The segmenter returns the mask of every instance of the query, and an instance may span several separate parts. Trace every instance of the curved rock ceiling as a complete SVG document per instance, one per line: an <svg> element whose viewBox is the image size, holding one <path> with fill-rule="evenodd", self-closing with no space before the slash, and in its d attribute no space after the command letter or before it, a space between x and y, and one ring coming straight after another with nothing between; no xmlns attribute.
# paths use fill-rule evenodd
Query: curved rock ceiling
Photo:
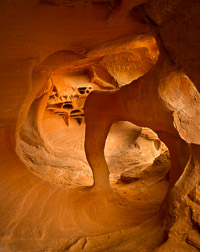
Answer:
<svg viewBox="0 0 200 252"><path fill-rule="evenodd" d="M178 251L199 251L200 247L200 159L200 97L199 92L200 32L199 21L200 2L195 0L152 0L148 1L104 0L37 0L23 1L12 0L0 2L1 27L0 31L1 124L0 130L1 134L0 205L0 251Z"/></svg>

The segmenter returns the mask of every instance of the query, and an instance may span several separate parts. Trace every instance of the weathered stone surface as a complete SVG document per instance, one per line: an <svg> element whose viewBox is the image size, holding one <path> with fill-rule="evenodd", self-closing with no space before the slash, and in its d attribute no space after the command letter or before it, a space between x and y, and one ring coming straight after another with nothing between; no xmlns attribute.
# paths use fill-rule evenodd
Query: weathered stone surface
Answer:
<svg viewBox="0 0 200 252"><path fill-rule="evenodd" d="M193 230L189 232L188 239L188 243L192 244L192 245L198 249L200 249L200 234L197 230Z"/></svg>
<svg viewBox="0 0 200 252"><path fill-rule="evenodd" d="M186 0L177 0L175 1L171 0L165 1L161 0L157 1L156 0L152 0L145 6L145 10L153 21L158 24L161 37L164 44L170 56L183 70L186 73L196 86L198 90L200 89L199 74L199 64L200 52L199 48L200 30L200 18L198 14L199 9L200 5L199 1L194 0L190 1Z"/></svg>
<svg viewBox="0 0 200 252"><path fill-rule="evenodd" d="M200 71L199 18L200 2L195 0L120 0L86 0L82 1L74 0L13 0L0 2L0 17L1 21L0 34L0 80L1 84L0 103L0 158L1 162L0 175L0 247L1 251L147 251L199 251L199 231L200 137L200 95ZM170 171L168 175L169 160L163 153L166 149L161 139L169 149L171 163ZM85 125L84 114L86 118L86 139L85 146L88 164L84 152ZM90 88L97 90L88 95Z"/></svg>
<svg viewBox="0 0 200 252"><path fill-rule="evenodd" d="M119 182L121 182L127 184L132 183L139 180L142 185L142 187L145 187L145 183L149 182L151 179L151 183L157 183L161 180L166 179L166 177L169 171L170 166L170 162L169 153L165 152L155 159L152 165L148 166L149 165L142 165L134 167L134 168L124 172L121 174Z"/></svg>

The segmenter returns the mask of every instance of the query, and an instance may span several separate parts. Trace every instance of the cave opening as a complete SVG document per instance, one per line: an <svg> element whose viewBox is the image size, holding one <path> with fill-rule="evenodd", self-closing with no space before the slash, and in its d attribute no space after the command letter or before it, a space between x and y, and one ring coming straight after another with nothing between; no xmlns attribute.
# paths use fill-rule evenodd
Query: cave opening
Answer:
<svg viewBox="0 0 200 252"><path fill-rule="evenodd" d="M83 60L67 51L56 52L48 57L38 66L33 71L33 76L41 87L41 91L37 95L30 106L28 113L20 132L18 155L28 168L36 175L49 183L69 191L69 204L72 209L75 222L83 228L92 225L88 232L99 234L137 226L154 216L159 210L169 188L169 181L170 155L168 149L155 132L149 128L134 124L130 121L122 119L113 123L110 129L105 143L104 156L109 169L109 182L113 192L94 191L95 175L88 162L84 146L86 129L85 104L88 98L93 94L113 94L149 72L157 62L159 53L154 37L147 36L141 43L140 47L128 52L121 52L119 47L116 53L109 53L112 51L106 49L106 56ZM98 105L97 122L103 115L103 110L107 109L105 103L97 101ZM54 60L62 62L55 70ZM75 59L67 63L66 59L69 55ZM83 212L86 217L79 223ZM97 229L93 224L102 226Z"/></svg>
<svg viewBox="0 0 200 252"><path fill-rule="evenodd" d="M200 0L132 0L27 0L0 1L1 31L0 49L1 53L0 69L1 89L0 139L1 143L0 196L0 251L87 251L91 252L174 251L199 251L200 245L200 126L200 71L200 26Z"/></svg>
<svg viewBox="0 0 200 252"><path fill-rule="evenodd" d="M103 58L81 62L81 64L74 63L68 66L65 61L63 66L48 73L46 90L33 102L30 108L29 113L20 133L22 140L20 144L26 165L34 172L45 180L71 188L90 186L93 184L93 175L85 157L84 149L85 127L84 104L88 96L92 91L99 92L114 91L138 78L148 72L157 61L158 51L154 37L149 42L147 49L136 48L133 53L118 53L104 56ZM105 157L109 168L110 174L109 178L113 188L129 188L142 188L155 184L159 181L164 181L165 187L163 198L166 194L168 183L170 160L168 149L153 131L147 128L137 126L127 121L120 121L114 123L107 138L105 148ZM40 71L46 67L51 61L51 57L61 58L69 52L56 53L46 59L39 67ZM30 147L31 138L35 138L37 134L39 148ZM34 120L38 120L38 112L40 115L40 122L33 123ZM121 60L124 63L123 68L118 67ZM147 64L144 63L143 57L147 58ZM109 67L112 61L112 68Z"/></svg>

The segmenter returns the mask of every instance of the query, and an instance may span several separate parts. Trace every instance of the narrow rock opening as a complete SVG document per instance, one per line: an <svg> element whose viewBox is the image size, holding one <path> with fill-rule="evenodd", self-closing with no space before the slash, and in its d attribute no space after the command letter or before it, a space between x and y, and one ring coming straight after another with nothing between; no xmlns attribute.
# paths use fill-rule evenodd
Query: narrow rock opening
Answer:
<svg viewBox="0 0 200 252"><path fill-rule="evenodd" d="M157 134L150 129L146 128L139 127L129 122L122 121L124 122L117 122L113 124L107 138L104 152L106 160L107 161L110 173L110 179L112 186L116 186L128 184L132 187L137 187L137 186L145 188L146 184L154 182L157 183L160 181L164 180L168 181L168 176L170 165L170 155L168 149L164 143L158 138ZM137 181L139 181L135 184L131 184Z"/></svg>

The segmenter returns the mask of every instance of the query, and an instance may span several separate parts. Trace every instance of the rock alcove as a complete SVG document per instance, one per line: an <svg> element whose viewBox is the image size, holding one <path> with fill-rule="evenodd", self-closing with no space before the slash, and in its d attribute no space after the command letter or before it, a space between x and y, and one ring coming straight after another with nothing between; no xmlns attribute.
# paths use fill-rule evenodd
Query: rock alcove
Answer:
<svg viewBox="0 0 200 252"><path fill-rule="evenodd" d="M76 0L35 0L16 2L18 1L1 1L0 10L2 22L1 33L1 45L0 76L2 81L1 106L1 137L0 214L0 250L6 251L198 251L200 247L199 192L199 142L200 103L199 88L199 14L200 6L198 1L192 0L127 1L95 0L80 1Z"/></svg>
<svg viewBox="0 0 200 252"><path fill-rule="evenodd" d="M54 183L70 187L83 186L92 186L93 180L91 169L86 160L84 151L85 127L84 104L89 93L95 90L100 91L119 90L120 88L127 79L131 82L131 76L129 76L130 66L126 62L128 71L123 69L125 78L120 77L120 85L102 64L106 59L105 55L97 64L85 63L72 69L66 66L56 70L48 71L47 83L40 95L33 101L26 119L22 127L19 135L18 152L22 160L32 172L46 180ZM127 184L139 179L145 167L151 166L155 158L167 151L167 147L159 140L158 136L149 129L140 127L127 122L115 122L106 141L105 155L110 168L110 179L113 183L119 182ZM169 170L169 163L163 164L166 168L157 179L161 181ZM48 57L46 61L50 61L52 57L63 57L61 51L53 55ZM155 60L159 51L155 50L154 55ZM139 72L135 61L135 72ZM119 64L115 58L115 64ZM116 54L111 56L116 58ZM155 64L153 60L151 65ZM44 69L44 66L39 67ZM118 76L118 71L115 75Z"/></svg>

